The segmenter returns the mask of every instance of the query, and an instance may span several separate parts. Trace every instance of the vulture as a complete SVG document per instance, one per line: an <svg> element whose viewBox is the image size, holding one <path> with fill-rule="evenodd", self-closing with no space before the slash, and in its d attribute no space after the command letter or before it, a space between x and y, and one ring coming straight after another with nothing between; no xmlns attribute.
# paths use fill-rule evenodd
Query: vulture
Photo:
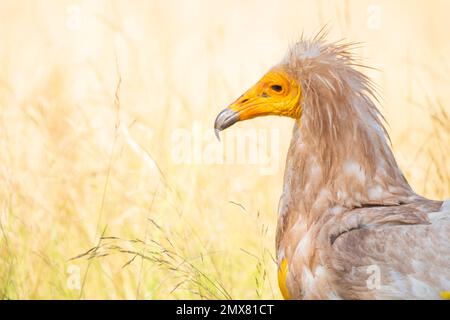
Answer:
<svg viewBox="0 0 450 320"><path fill-rule="evenodd" d="M276 235L276 257L280 290L284 299L444 299L450 297L450 200L438 201L428 199L414 192L405 178L394 157L384 119L377 106L379 102L376 87L369 77L361 71L363 66L352 52L356 44L342 41L328 42L323 32L311 38L303 38L292 46L282 60L274 66L252 87L217 115L214 126L216 134L237 122L261 116L275 115L292 118L295 123L285 165L283 192L279 201Z"/></svg>

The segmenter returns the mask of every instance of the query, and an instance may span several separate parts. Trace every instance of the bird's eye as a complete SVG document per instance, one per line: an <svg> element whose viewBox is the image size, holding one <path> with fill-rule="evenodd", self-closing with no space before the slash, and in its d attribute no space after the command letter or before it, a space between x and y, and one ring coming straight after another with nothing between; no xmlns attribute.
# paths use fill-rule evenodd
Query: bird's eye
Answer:
<svg viewBox="0 0 450 320"><path fill-rule="evenodd" d="M282 90L282 86L280 85L273 85L272 84L271 89L277 92L281 92Z"/></svg>

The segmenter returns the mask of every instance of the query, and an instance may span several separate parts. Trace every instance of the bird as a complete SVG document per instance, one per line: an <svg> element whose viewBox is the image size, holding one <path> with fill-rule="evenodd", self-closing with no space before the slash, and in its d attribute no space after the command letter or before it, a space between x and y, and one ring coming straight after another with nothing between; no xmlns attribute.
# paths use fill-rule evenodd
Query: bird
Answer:
<svg viewBox="0 0 450 320"><path fill-rule="evenodd" d="M217 115L214 125L216 135L237 122L270 115L289 117L294 121L292 136L286 160L283 187L278 208L275 245L279 288L284 299L444 299L450 297L450 200L441 201L428 199L415 192L407 181L395 159L386 127L386 121L379 110L380 100L377 86L364 72L366 67L354 53L359 44L342 40L332 42L327 40L327 32L321 32L312 37L303 37L291 46L281 61L268 70L258 82Z"/></svg>

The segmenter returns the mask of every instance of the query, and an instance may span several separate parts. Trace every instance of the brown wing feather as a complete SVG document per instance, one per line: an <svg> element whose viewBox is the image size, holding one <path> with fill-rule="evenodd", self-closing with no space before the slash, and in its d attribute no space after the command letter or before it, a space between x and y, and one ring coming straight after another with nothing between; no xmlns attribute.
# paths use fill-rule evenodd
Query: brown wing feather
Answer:
<svg viewBox="0 0 450 320"><path fill-rule="evenodd" d="M355 213L358 217L358 226L347 232L343 231L332 239L332 244L325 254L327 268L334 275L332 279L334 292L339 296L345 299L416 299L425 298L438 299L441 292L450 290L450 214L436 221L428 218L428 214L424 212L427 208L436 211L437 202L426 201L419 203L401 206L358 209L348 214L339 225L345 224Z"/></svg>

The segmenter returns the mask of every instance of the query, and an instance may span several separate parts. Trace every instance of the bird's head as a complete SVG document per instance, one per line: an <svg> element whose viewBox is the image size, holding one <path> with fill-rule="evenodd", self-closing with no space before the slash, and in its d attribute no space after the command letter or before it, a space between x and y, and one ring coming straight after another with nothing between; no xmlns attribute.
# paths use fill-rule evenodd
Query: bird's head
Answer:
<svg viewBox="0 0 450 320"><path fill-rule="evenodd" d="M377 99L373 84L369 78L355 67L364 67L352 54L353 43L337 42L328 43L325 39L326 34L320 33L312 39L302 39L289 49L284 58L267 72L257 83L229 106L218 114L215 123L216 134L237 122L261 116L272 115L285 116L295 119L304 139L324 149L323 152L329 154L325 147L338 143L342 146L348 143L348 148L352 148L355 137L365 138L369 140L380 139L384 143L387 133L383 125L373 98Z"/></svg>
<svg viewBox="0 0 450 320"><path fill-rule="evenodd" d="M301 105L300 103L302 90L300 85L294 77L290 75L287 69L284 66L280 65L273 68L268 72L254 85L229 106L218 114L215 123L215 129L217 137L218 132L227 128L237 122L250 119L261 116L272 115L284 116L299 119L301 115Z"/></svg>

